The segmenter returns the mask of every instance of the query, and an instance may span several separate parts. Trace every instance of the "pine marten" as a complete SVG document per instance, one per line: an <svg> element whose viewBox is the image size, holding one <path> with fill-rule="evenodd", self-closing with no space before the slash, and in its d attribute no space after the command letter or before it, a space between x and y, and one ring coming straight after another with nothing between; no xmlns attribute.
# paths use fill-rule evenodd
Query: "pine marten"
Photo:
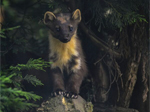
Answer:
<svg viewBox="0 0 150 112"><path fill-rule="evenodd" d="M79 9L77 9L72 13L63 13L55 14L49 11L47 11L44 15L44 24L48 27L49 31L49 48L50 52L49 55L49 59L52 63L51 68L51 76L53 85L53 89L52 96L63 95L68 98L72 98L74 99L78 98L78 97L80 86L83 80L87 73L87 69L82 49L81 44L79 38L78 40L77 31L78 25L81 20L81 13Z"/></svg>

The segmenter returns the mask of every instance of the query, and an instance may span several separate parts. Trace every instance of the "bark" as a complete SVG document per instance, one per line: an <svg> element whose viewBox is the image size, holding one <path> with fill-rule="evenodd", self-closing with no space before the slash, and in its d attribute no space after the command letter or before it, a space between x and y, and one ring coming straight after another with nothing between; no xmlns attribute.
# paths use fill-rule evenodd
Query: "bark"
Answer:
<svg viewBox="0 0 150 112"><path fill-rule="evenodd" d="M143 91L142 92L142 102L145 102L147 99L147 95L149 90L148 83L148 74L146 72L146 66L149 66L148 62L147 58L148 60L148 56L144 55L143 54L142 58L143 56L141 64L141 68L142 68L139 75L141 75L141 80L139 80L143 83L141 84L142 88Z"/></svg>
<svg viewBox="0 0 150 112"><path fill-rule="evenodd" d="M143 62L143 67L140 67L139 66L144 57L142 57L143 53L144 52L148 52L144 50L147 49L147 46L145 42L147 41L147 36L145 34L145 25L144 23L140 23L140 27L139 28L139 23L135 24L131 28L133 29L129 29L129 32L127 32L129 36L128 35L128 39L130 43L130 48L128 58L127 66L125 74L123 74L123 82L124 86L125 87L121 88L121 95L118 105L122 107L129 107L130 102L132 94L133 94L133 90L135 89L135 84L137 81L137 77L139 78L138 74L139 70L143 69L142 72L143 74L145 70L144 65L146 64L144 63ZM147 86L145 90L145 92L143 96L143 102L146 98L147 100ZM146 79L144 82L146 81L147 83ZM145 76L144 74L143 77ZM138 90L139 92L139 87Z"/></svg>
<svg viewBox="0 0 150 112"><path fill-rule="evenodd" d="M91 69L92 69L92 76L95 89L95 91L94 102L99 103L105 103L107 101L108 97L110 82L109 76L105 69L104 68L104 64L103 66L102 62L97 63L99 64L93 65Z"/></svg>
<svg viewBox="0 0 150 112"><path fill-rule="evenodd" d="M148 57L146 55L142 55L142 57L139 68L140 68L137 75L138 76L137 78L137 82L135 86L131 101L131 107L133 107L141 112L148 112L149 110L149 99L148 101L149 97L148 99L149 95L148 92L149 90L148 83L149 85L148 80L148 75L146 70L146 66L149 66L145 63L148 63L148 59L147 61Z"/></svg>
<svg viewBox="0 0 150 112"><path fill-rule="evenodd" d="M140 40L142 43L140 47L142 49L141 52L142 50L141 60L139 68L137 75L137 82L135 86L133 95L132 96L131 103L132 101L131 106L137 109L141 112L148 112L149 110L149 100L148 100L149 95L148 91L149 93L149 72L150 74L149 67L149 62L150 60L149 55L148 44L147 40L148 38L148 34L146 32L146 27L143 27L147 25L143 24L142 23L141 31L142 37L141 39L143 40Z"/></svg>
<svg viewBox="0 0 150 112"><path fill-rule="evenodd" d="M122 88L121 93L120 97L121 96L118 104L119 106L128 108L130 103L130 101L135 85L135 84L137 80L137 73L139 65L139 62L141 58L141 54L139 53L138 55L137 53L137 57L135 53L134 56L135 57L130 58L130 59L127 66L127 70L125 74L124 75L123 82L124 80L124 88ZM135 59L138 58L138 60Z"/></svg>

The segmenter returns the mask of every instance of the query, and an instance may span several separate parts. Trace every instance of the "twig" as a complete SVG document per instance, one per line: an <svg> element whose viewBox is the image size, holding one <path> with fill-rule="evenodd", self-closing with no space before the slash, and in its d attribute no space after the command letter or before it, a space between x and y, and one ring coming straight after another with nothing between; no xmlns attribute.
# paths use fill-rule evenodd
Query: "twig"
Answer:
<svg viewBox="0 0 150 112"><path fill-rule="evenodd" d="M95 45L97 45L97 47L98 47L103 50L104 50L109 53L114 55L116 57L120 57L121 55L110 48L106 46L100 41L96 38L99 38L90 30L85 26L83 22L81 22L80 25L80 27L87 36L88 37L92 40Z"/></svg>
<svg viewBox="0 0 150 112"><path fill-rule="evenodd" d="M102 57L102 58L95 62L94 65L95 65L103 59L106 55L106 52Z"/></svg>

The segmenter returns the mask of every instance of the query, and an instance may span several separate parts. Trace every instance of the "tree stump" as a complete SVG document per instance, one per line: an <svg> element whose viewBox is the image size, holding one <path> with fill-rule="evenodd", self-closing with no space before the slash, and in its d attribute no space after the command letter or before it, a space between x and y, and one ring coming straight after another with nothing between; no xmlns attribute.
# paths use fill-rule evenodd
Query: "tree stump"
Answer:
<svg viewBox="0 0 150 112"><path fill-rule="evenodd" d="M93 110L93 106L91 102L87 102L80 96L78 96L78 99L68 99L62 96L59 96L55 97L51 97L46 100L47 101L42 102L41 107L37 108L37 112L92 112Z"/></svg>

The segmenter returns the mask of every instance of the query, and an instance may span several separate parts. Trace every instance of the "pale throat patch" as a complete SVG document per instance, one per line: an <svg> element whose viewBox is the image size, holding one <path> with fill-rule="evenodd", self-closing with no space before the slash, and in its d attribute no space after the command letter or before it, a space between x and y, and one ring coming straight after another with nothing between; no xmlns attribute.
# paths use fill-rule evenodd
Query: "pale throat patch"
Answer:
<svg viewBox="0 0 150 112"><path fill-rule="evenodd" d="M62 72L64 67L70 68L69 67L68 61L69 62L71 60L72 56L77 56L78 58L78 54L79 55L77 50L76 49L77 45L76 47L76 35L73 35L73 36L69 42L67 43L63 43L61 42L57 39L53 37L52 38L52 34L49 38L50 42L50 51L51 49L50 57L54 54L56 53L57 55L57 59L56 61L52 63L51 68L54 68L59 67L61 70ZM72 71L76 71L76 69L80 69L81 64L80 59L77 59L75 60L77 64L72 68Z"/></svg>

